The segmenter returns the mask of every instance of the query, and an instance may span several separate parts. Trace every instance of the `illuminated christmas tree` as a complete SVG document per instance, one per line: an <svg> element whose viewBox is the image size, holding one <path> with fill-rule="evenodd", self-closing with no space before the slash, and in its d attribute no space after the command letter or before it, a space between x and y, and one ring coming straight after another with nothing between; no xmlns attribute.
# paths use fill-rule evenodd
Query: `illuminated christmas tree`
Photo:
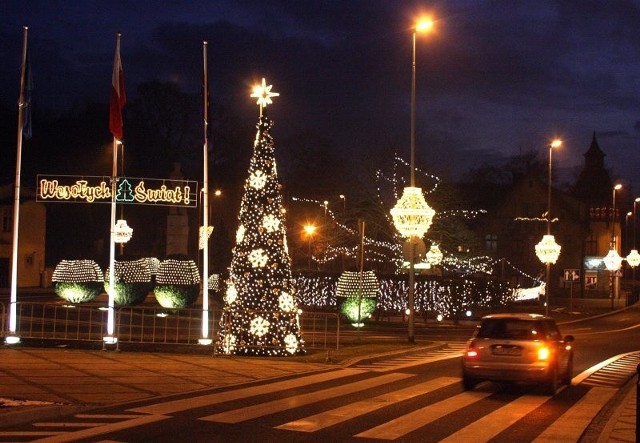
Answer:
<svg viewBox="0 0 640 443"><path fill-rule="evenodd" d="M291 271L291 263L286 239L285 216L277 175L273 140L270 134L272 123L263 113L263 108L272 103L271 97L280 95L272 91L263 78L262 85L255 88L251 97L257 97L260 112L253 154L250 163L239 215L239 222L226 293L218 344L218 350L226 354L270 356L287 356L304 352L299 326L298 311Z"/></svg>

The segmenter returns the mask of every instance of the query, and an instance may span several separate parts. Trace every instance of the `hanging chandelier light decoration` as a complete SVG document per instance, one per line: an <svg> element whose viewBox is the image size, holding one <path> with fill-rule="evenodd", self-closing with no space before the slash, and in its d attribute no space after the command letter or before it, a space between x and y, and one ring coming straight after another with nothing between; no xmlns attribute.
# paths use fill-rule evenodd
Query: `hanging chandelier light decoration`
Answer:
<svg viewBox="0 0 640 443"><path fill-rule="evenodd" d="M394 225L401 235L408 238L413 237L422 237L429 229L432 223L435 212L427 203L424 198L421 188L415 187L405 187L402 196L398 201L395 207L390 211L393 219Z"/></svg>
<svg viewBox="0 0 640 443"><path fill-rule="evenodd" d="M114 227L114 243L127 243L132 237L133 229L127 225L127 221L122 219L118 220Z"/></svg>
<svg viewBox="0 0 640 443"><path fill-rule="evenodd" d="M557 244L553 235L548 234L543 236L542 240L535 246L535 252L540 261L545 264L555 264L558 259L561 249L561 245Z"/></svg>
<svg viewBox="0 0 640 443"><path fill-rule="evenodd" d="M610 271L616 271L621 268L622 260L618 253L615 249L611 249L608 253L603 259L606 269Z"/></svg>
<svg viewBox="0 0 640 443"><path fill-rule="evenodd" d="M633 268L637 267L640 263L640 254L637 249L632 249L626 258L627 263Z"/></svg>
<svg viewBox="0 0 640 443"><path fill-rule="evenodd" d="M426 261L432 266L437 266L442 262L443 258L443 254L436 243L432 243L430 250L426 254Z"/></svg>

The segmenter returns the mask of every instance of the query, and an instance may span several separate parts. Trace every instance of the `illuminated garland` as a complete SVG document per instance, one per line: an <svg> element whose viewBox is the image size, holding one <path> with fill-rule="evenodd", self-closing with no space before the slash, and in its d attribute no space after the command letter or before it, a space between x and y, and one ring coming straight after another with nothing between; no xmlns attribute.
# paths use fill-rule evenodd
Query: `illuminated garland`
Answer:
<svg viewBox="0 0 640 443"><path fill-rule="evenodd" d="M230 276L224 298L224 305L217 347L220 352L227 354L269 356L286 356L304 352L304 343L300 334L295 286L291 274L291 264L286 239L286 225L277 175L273 141L270 132L273 123L262 115L258 123L253 155L251 159L238 219L239 223L230 269ZM258 90L256 97L263 97Z"/></svg>
<svg viewBox="0 0 640 443"><path fill-rule="evenodd" d="M458 278L450 280L422 279L418 277L415 288L415 302L416 312L420 315L435 315L439 314L446 318L455 318L468 309L502 307L515 300L515 293L506 283L489 279L469 278ZM310 309L336 309L338 304L336 296L338 278L334 276L308 277L300 275L295 278L298 289L298 300L300 304ZM382 313L391 313L402 314L407 309L408 285L405 277L385 277L379 279L379 289L377 293L377 309Z"/></svg>

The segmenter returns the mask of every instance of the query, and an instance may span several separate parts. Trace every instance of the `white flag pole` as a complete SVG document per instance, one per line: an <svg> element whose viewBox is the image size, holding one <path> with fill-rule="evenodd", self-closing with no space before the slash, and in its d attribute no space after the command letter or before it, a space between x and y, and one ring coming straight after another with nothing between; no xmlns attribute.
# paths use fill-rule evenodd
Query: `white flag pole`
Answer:
<svg viewBox="0 0 640 443"><path fill-rule="evenodd" d="M27 49L28 27L24 25L23 30L23 44L22 55L20 89L18 104L17 143L16 170L15 169L14 192L13 227L12 238L12 252L11 275L10 301L9 314L9 332L5 339L5 343L10 344L20 343L20 338L17 334L17 278L18 256L19 218L20 195L21 179L21 157L23 133L23 126L25 103L26 68L27 58Z"/></svg>
<svg viewBox="0 0 640 443"><path fill-rule="evenodd" d="M208 237L209 219L208 214L209 208L208 185L208 107L209 103L208 96L207 45L206 41L203 42L203 133L204 137L203 152L203 187L202 191L203 201L203 232L199 234L204 236L203 243L203 264L202 277L203 281L202 288L202 335L199 341L200 344L207 345L211 344L212 340L209 336L209 295L208 291L209 259Z"/></svg>

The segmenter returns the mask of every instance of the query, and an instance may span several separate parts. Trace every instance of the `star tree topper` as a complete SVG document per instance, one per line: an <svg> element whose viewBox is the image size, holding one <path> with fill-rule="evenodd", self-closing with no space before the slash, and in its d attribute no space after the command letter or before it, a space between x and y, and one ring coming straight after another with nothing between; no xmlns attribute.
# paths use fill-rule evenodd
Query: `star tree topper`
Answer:
<svg viewBox="0 0 640 443"><path fill-rule="evenodd" d="M253 91L250 97L258 99L257 103L260 109L260 116L262 116L262 110L268 105L273 103L271 97L279 96L279 93L271 92L272 85L266 85L265 78L262 78L262 84L254 86Z"/></svg>

